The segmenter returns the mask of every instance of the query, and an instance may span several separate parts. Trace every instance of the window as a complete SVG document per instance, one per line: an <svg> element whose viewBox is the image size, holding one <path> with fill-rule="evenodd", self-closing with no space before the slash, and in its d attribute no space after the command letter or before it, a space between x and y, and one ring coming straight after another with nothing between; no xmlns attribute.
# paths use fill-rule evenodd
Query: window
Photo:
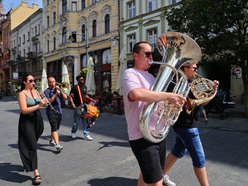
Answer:
<svg viewBox="0 0 248 186"><path fill-rule="evenodd" d="M62 32L62 44L66 43L67 39L66 36L67 38L67 28L65 27L63 27Z"/></svg>
<svg viewBox="0 0 248 186"><path fill-rule="evenodd" d="M86 4L85 0L81 0L81 10L85 9L86 8Z"/></svg>
<svg viewBox="0 0 248 186"><path fill-rule="evenodd" d="M30 39L30 32L28 32L28 36L27 41L31 40Z"/></svg>
<svg viewBox="0 0 248 186"><path fill-rule="evenodd" d="M71 39L72 43L73 43L77 42L77 38L76 35L77 37L77 32L76 31L72 32L72 36L71 34L72 39L71 37L72 41Z"/></svg>
<svg viewBox="0 0 248 186"><path fill-rule="evenodd" d="M175 4L177 1L176 0L172 0L172 4Z"/></svg>
<svg viewBox="0 0 248 186"><path fill-rule="evenodd" d="M49 16L47 16L47 28L49 28Z"/></svg>
<svg viewBox="0 0 248 186"><path fill-rule="evenodd" d="M25 49L23 49L23 57L25 57L26 53Z"/></svg>
<svg viewBox="0 0 248 186"><path fill-rule="evenodd" d="M86 29L84 23L82 26L82 41L85 41L86 39Z"/></svg>
<svg viewBox="0 0 248 186"><path fill-rule="evenodd" d="M57 24L56 23L56 12L53 12L53 25Z"/></svg>
<svg viewBox="0 0 248 186"><path fill-rule="evenodd" d="M148 3L148 12L154 11L156 8L156 0L149 0Z"/></svg>
<svg viewBox="0 0 248 186"><path fill-rule="evenodd" d="M132 1L128 3L128 17L129 19L135 17L135 1Z"/></svg>
<svg viewBox="0 0 248 186"><path fill-rule="evenodd" d="M66 13L67 11L67 0L62 0L62 13Z"/></svg>
<svg viewBox="0 0 248 186"><path fill-rule="evenodd" d="M66 43L67 41L67 29L65 26L62 31L62 43Z"/></svg>
<svg viewBox="0 0 248 186"><path fill-rule="evenodd" d="M135 38L135 34L131 34L130 36L129 34L127 39L128 45L128 52L131 53L132 53L133 47L136 41Z"/></svg>
<svg viewBox="0 0 248 186"><path fill-rule="evenodd" d="M93 20L92 27L92 37L96 37L97 35L97 24L96 20Z"/></svg>
<svg viewBox="0 0 248 186"><path fill-rule="evenodd" d="M49 49L49 39L47 39L47 54L50 50Z"/></svg>
<svg viewBox="0 0 248 186"><path fill-rule="evenodd" d="M37 34L37 27L35 25L35 37Z"/></svg>
<svg viewBox="0 0 248 186"><path fill-rule="evenodd" d="M110 33L110 16L108 13L105 17L105 34L108 33Z"/></svg>
<svg viewBox="0 0 248 186"><path fill-rule="evenodd" d="M98 1L99 0L91 0L91 4L96 4Z"/></svg>
<svg viewBox="0 0 248 186"><path fill-rule="evenodd" d="M47 0L47 6L49 6L49 0Z"/></svg>
<svg viewBox="0 0 248 186"><path fill-rule="evenodd" d="M53 37L53 50L56 50L56 37Z"/></svg>
<svg viewBox="0 0 248 186"><path fill-rule="evenodd" d="M25 34L23 34L23 44L25 44Z"/></svg>
<svg viewBox="0 0 248 186"><path fill-rule="evenodd" d="M72 12L78 11L77 10L77 2L76 1L72 1L72 6L71 4L72 8Z"/></svg>
<svg viewBox="0 0 248 186"><path fill-rule="evenodd" d="M153 51L154 51L156 47L157 35L157 29L149 29L151 30L147 30L147 34L148 42L152 47Z"/></svg>

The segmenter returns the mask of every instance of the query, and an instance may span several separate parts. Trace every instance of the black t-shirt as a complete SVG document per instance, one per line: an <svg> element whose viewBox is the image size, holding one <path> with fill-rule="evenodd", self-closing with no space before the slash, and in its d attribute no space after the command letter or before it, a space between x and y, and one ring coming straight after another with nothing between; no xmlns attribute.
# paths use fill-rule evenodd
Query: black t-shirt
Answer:
<svg viewBox="0 0 248 186"><path fill-rule="evenodd" d="M74 94L73 101L76 107L80 106L81 104L79 93L78 91L78 85L74 85L76 86L73 86L70 92L71 93L73 93ZM80 88L83 101L83 103L86 103L86 101L87 87L85 85L81 85L83 86L79 87Z"/></svg>
<svg viewBox="0 0 248 186"><path fill-rule="evenodd" d="M173 126L175 128L195 128L197 123L198 118L198 114L197 113L199 109L199 107L197 107L189 114L185 111L185 107L183 107L183 111L180 114L178 119ZM188 98L195 99L195 98L192 93L191 91L188 96Z"/></svg>

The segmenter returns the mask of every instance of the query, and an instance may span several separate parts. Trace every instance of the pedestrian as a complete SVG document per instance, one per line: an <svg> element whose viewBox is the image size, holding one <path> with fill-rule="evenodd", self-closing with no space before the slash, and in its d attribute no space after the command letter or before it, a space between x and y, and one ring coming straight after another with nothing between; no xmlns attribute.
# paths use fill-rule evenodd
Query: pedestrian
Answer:
<svg viewBox="0 0 248 186"><path fill-rule="evenodd" d="M166 100L170 103L175 104L182 107L184 103L185 99L181 96L173 93L161 92L157 92L150 90L155 81L154 76L147 71L151 65L147 62L152 61L152 48L148 42L142 41L135 44L133 50L134 67L130 68L125 71L122 83L123 89L123 95L125 115L127 124L129 142L132 150L137 160L140 167L141 172L138 179L138 186L144 186L148 184L152 186L162 186L162 170L164 163L166 152L166 143L165 139L158 143L147 142L144 137L139 125L139 116L143 107L149 103Z"/></svg>
<svg viewBox="0 0 248 186"><path fill-rule="evenodd" d="M62 115L61 100L65 100L67 99L67 95L57 86L56 85L56 81L54 77L50 76L49 78L48 76L48 87L44 92L45 95L48 99L51 104L46 108L46 112L51 128L51 138L49 141L49 143L55 147L58 153L59 152L64 148L62 147L64 146L60 145L59 138L58 130L59 130L62 119Z"/></svg>
<svg viewBox="0 0 248 186"><path fill-rule="evenodd" d="M18 129L18 147L20 155L23 165L25 171L28 172L33 171L34 175L33 182L34 185L39 185L41 182L41 177L38 170L37 145L37 143L40 137L43 132L44 126L43 119L40 111L40 107L47 107L47 101L45 98L41 98L37 90L34 89L35 85L34 79L32 75L27 74L23 77L21 86L21 90L18 96L18 101L20 109L20 113Z"/></svg>
<svg viewBox="0 0 248 186"><path fill-rule="evenodd" d="M76 77L77 83L78 81L77 85L73 86L70 92L70 99L72 106L74 110L74 120L73 125L71 131L71 135L73 139L75 139L78 126L78 125L81 121L83 128L83 136L87 141L91 141L94 139L90 136L90 132L88 127L87 126L87 119L83 118L82 115L81 105L84 103L85 104L91 101L94 102L94 100L90 98L87 94L87 88L85 85L85 78L83 75L79 75Z"/></svg>
<svg viewBox="0 0 248 186"><path fill-rule="evenodd" d="M165 163L165 167L163 171L164 177L164 184L167 186L175 186L176 184L169 179L168 174L172 167L176 162L178 158L182 158L188 150L190 155L193 162L194 172L201 186L209 186L206 168L205 167L206 163L204 150L201 141L199 134L198 128L196 127L198 119L198 115L199 107L196 107L189 115L184 108L175 124L174 123L173 128L176 134L176 138L174 146L171 152L167 155ZM183 66L182 69L190 82L195 78L197 69L197 65L195 61ZM195 99L191 91L187 98ZM214 83L217 89L219 82L215 80Z"/></svg>

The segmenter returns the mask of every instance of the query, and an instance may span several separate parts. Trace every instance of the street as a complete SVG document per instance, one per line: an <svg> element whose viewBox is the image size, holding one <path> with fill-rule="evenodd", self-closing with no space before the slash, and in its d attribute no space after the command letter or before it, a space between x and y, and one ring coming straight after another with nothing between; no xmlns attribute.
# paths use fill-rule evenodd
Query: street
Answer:
<svg viewBox="0 0 248 186"><path fill-rule="evenodd" d="M42 185L47 186L130 186L137 185L137 178L139 174L139 168L129 146L127 135L125 119L123 115L117 115L106 113L102 113L96 123L91 129L91 136L95 139L91 142L83 139L81 125L77 132L77 138L73 140L70 133L73 116L73 111L68 109L63 109L63 119L59 133L61 143L64 147L61 153L57 154L55 148L49 145L50 131L50 126L45 113L45 109L41 109L43 116L45 128L43 133L38 143L38 162L39 169L42 179ZM208 124L200 121L199 126L202 142L206 153L207 165L209 180L211 186L248 186L248 118L233 115L229 115L225 120L220 120L218 116L214 115L210 115ZM4 99L0 101L0 110L1 114L0 119L0 145L0 186L25 185L31 185L31 180L33 176L32 172L27 173L23 171L17 145L17 136L19 113L19 107L16 100ZM191 159L188 154L177 162L169 176L179 186L195 186L199 185L193 170ZM173 130L171 130L168 136L168 153L172 146L175 138Z"/></svg>

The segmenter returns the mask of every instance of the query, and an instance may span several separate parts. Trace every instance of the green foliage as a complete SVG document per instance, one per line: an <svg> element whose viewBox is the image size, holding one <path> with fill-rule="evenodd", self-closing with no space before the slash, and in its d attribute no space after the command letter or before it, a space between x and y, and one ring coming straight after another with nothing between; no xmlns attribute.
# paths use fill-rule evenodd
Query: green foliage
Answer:
<svg viewBox="0 0 248 186"><path fill-rule="evenodd" d="M248 41L248 0L182 0L180 4L174 7L169 11L167 12L169 25L171 26L171 30L189 34L199 45L202 49L203 55L202 61L225 61L234 64L239 64L242 69L242 75L245 91L248 96Z"/></svg>
<svg viewBox="0 0 248 186"><path fill-rule="evenodd" d="M83 75L85 78L88 70L86 67L82 69L80 73L82 75Z"/></svg>

